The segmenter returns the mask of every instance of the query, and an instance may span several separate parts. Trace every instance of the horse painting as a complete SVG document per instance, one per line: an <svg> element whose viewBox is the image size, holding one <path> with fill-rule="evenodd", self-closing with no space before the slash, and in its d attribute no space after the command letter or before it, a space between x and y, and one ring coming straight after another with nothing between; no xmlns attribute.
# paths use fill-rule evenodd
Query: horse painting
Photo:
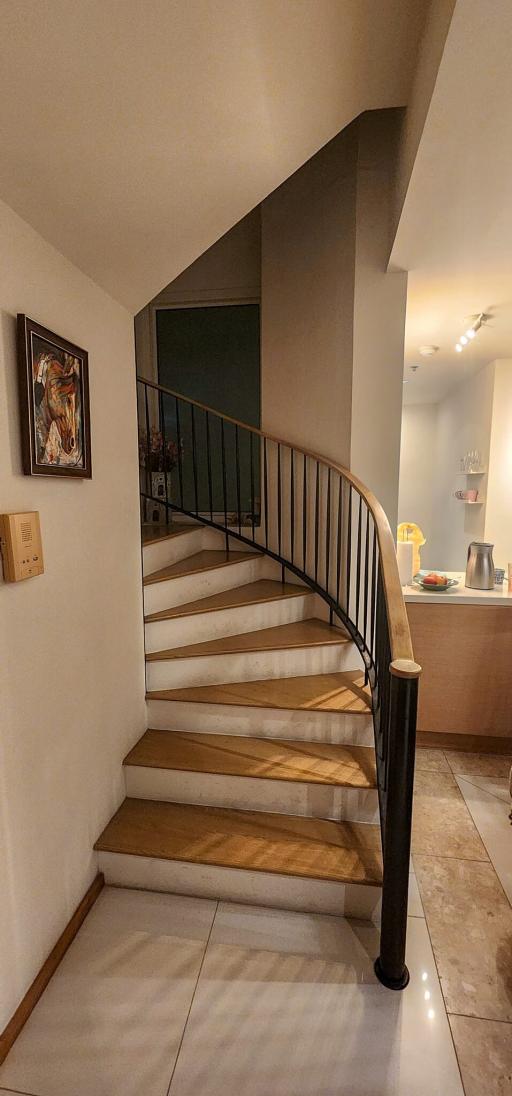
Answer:
<svg viewBox="0 0 512 1096"><path fill-rule="evenodd" d="M48 338L42 337L42 329L35 325L37 332L31 331L26 343L27 354L24 363L31 382L28 395L30 403L29 416L32 426L30 438L31 471L47 469L47 474L55 473L86 476L90 474L86 460L88 444L87 422L83 420L89 409L84 405L84 393L87 394L87 354L55 337ZM23 317L27 324L33 324Z"/></svg>
<svg viewBox="0 0 512 1096"><path fill-rule="evenodd" d="M52 463L80 463L81 457L80 436L81 432L79 398L79 361L69 355L62 355L55 352L48 353L44 352L33 361L34 390L36 410L35 418L38 449L38 461Z"/></svg>

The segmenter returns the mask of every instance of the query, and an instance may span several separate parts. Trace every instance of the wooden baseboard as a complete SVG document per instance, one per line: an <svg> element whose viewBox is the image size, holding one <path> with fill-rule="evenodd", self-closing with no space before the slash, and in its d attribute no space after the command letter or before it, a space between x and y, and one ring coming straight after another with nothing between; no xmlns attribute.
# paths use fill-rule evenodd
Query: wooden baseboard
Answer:
<svg viewBox="0 0 512 1096"><path fill-rule="evenodd" d="M3 1062L69 947L104 886L104 877L102 873L98 873L65 928L19 1005L8 1024L0 1035L0 1064Z"/></svg>
<svg viewBox="0 0 512 1096"><path fill-rule="evenodd" d="M451 733L424 731L417 731L417 746L426 747L487 754L512 755L512 739L508 737L502 737L486 735L476 735L461 733Z"/></svg>

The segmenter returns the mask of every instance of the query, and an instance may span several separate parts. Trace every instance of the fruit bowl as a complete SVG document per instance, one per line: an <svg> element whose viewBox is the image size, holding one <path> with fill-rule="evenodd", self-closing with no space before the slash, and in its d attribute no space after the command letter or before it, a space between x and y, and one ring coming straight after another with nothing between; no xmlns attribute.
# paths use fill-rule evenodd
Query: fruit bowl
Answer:
<svg viewBox="0 0 512 1096"><path fill-rule="evenodd" d="M458 580L448 577L444 572L421 570L413 576L413 584L420 587L427 592L445 592L458 584Z"/></svg>

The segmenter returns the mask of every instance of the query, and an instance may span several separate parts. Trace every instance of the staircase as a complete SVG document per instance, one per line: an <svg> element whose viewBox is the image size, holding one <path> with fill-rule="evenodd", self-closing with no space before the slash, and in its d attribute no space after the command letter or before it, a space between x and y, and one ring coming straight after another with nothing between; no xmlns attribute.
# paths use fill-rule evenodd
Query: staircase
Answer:
<svg viewBox="0 0 512 1096"><path fill-rule="evenodd" d="M212 898L370 919L381 924L381 953L375 968L383 984L398 989L408 984L405 951L417 679L389 527L377 502L348 472L142 380L147 427L157 414L165 445L166 431L175 430L178 475L170 498L166 473L164 509L168 525L143 525L143 570L148 728L124 760L127 797L96 843L101 869L110 884L157 889ZM155 497L148 461L141 464L142 507Z"/></svg>
<svg viewBox="0 0 512 1096"><path fill-rule="evenodd" d="M100 865L110 883L368 918L378 915L382 874L371 704L360 654L343 629L329 625L321 599L302 584L281 582L278 565L258 552L220 548L224 535L192 524L146 531L143 552L149 729L125 759L127 798L99 839Z"/></svg>

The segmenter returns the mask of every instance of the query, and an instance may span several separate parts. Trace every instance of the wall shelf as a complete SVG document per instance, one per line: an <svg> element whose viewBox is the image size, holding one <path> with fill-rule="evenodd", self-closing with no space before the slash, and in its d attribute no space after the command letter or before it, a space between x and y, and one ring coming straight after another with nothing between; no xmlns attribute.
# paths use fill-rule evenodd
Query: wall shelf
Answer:
<svg viewBox="0 0 512 1096"><path fill-rule="evenodd" d="M471 476L476 476L487 475L486 470L481 469L476 471L458 471L456 475Z"/></svg>

